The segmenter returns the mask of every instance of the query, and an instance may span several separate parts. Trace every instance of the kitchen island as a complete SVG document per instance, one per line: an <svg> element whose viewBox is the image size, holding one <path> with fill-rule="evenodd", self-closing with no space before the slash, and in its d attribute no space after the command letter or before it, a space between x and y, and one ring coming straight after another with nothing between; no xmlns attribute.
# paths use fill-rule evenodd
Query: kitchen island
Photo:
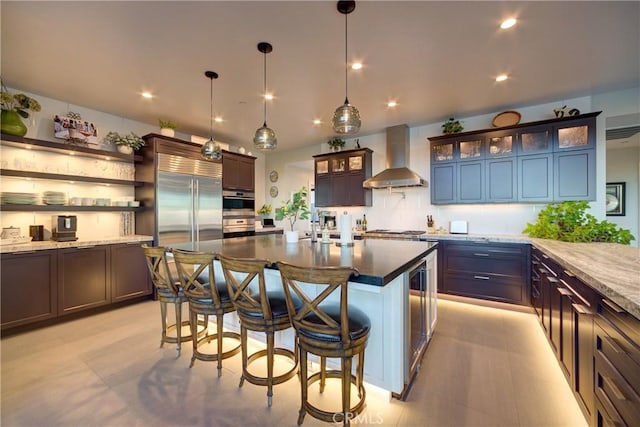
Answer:
<svg viewBox="0 0 640 427"><path fill-rule="evenodd" d="M282 284L275 263L279 261L310 267L343 266L355 267L360 273L349 280L349 303L360 308L370 317L372 327L365 355L365 381L397 395L402 394L416 369L416 351L421 356L429 336L427 330L419 331L423 339L418 344L415 336L411 336L417 317L435 320L436 242L367 240L355 241L353 246L337 246L335 240L328 244L302 239L294 243L287 243L282 235L258 236L170 245L174 249L179 249L228 255L234 257L269 259L271 265L265 273L268 288L281 290ZM424 304L422 316L411 316L410 291L410 276L418 265L425 265L425 289L432 289L433 302ZM278 334L275 339L279 345L291 348L293 344L293 329ZM235 315L225 317L225 328L238 330L238 322ZM216 262L216 274L223 275L218 262ZM309 285L308 291L314 292L315 286ZM328 300L337 299L339 295L331 295ZM425 326L433 325L433 321L427 321Z"/></svg>

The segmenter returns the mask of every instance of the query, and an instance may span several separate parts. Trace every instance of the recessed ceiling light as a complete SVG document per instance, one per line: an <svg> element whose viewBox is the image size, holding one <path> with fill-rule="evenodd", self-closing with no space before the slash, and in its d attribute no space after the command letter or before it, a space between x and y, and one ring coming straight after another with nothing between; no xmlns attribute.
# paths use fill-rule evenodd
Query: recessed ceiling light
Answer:
<svg viewBox="0 0 640 427"><path fill-rule="evenodd" d="M360 70L362 67L363 66L362 63L358 62L354 62L351 67L354 70Z"/></svg>
<svg viewBox="0 0 640 427"><path fill-rule="evenodd" d="M393 108L397 106L397 102L392 100L387 103L387 105L389 108Z"/></svg>
<svg viewBox="0 0 640 427"><path fill-rule="evenodd" d="M149 92L142 92L142 94L141 94L143 98L149 99L153 98L153 95Z"/></svg>
<svg viewBox="0 0 640 427"><path fill-rule="evenodd" d="M508 18L501 23L500 28L503 29L507 29L513 27L517 22L516 18Z"/></svg>
<svg viewBox="0 0 640 427"><path fill-rule="evenodd" d="M495 82L500 82L504 81L508 79L508 76L505 74L500 74L502 75L498 75L495 80L497 81Z"/></svg>
<svg viewBox="0 0 640 427"><path fill-rule="evenodd" d="M223 122L223 118L218 116L219 117L215 117L214 120L214 121L218 123Z"/></svg>
<svg viewBox="0 0 640 427"><path fill-rule="evenodd" d="M273 94L272 94L266 93L268 94L265 94L264 98L267 100L273 100L274 97Z"/></svg>
<svg viewBox="0 0 640 427"><path fill-rule="evenodd" d="M314 125L318 125L321 124L321 120L319 119L314 119L313 122Z"/></svg>

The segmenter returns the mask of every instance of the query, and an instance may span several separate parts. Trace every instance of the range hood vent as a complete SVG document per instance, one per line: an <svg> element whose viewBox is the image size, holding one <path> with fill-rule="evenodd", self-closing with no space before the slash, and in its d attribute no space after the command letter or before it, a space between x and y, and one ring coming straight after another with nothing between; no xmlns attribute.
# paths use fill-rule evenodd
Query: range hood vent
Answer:
<svg viewBox="0 0 640 427"><path fill-rule="evenodd" d="M368 179L363 182L363 187L373 189L407 187L423 187L427 185L425 180L407 167L409 159L410 147L409 129L407 125L403 124L392 127L386 129L386 158L387 164L385 170Z"/></svg>

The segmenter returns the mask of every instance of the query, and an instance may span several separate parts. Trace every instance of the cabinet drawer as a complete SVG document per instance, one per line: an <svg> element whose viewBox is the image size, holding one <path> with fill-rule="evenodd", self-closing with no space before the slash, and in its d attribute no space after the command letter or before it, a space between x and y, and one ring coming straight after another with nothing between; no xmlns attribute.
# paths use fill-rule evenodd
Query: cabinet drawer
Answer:
<svg viewBox="0 0 640 427"><path fill-rule="evenodd" d="M640 349L633 343L628 340L614 328L604 323L601 319L597 319L595 329L596 360L600 358L606 361L613 366L633 389L636 393L640 393Z"/></svg>
<svg viewBox="0 0 640 427"><path fill-rule="evenodd" d="M602 352L597 350L595 360L595 389L597 398L611 405L627 425L634 425L640 418L640 397L637 393L616 368L609 359L604 356Z"/></svg>
<svg viewBox="0 0 640 427"><path fill-rule="evenodd" d="M500 276L522 278L525 274L525 269L520 259L506 258L499 258L485 257L472 254L467 255L449 255L446 260L446 273L463 272Z"/></svg>
<svg viewBox="0 0 640 427"><path fill-rule="evenodd" d="M451 294L488 299L505 302L522 303L523 299L523 287L521 281L512 279L508 280L488 274L445 274L446 291Z"/></svg>
<svg viewBox="0 0 640 427"><path fill-rule="evenodd" d="M595 408L596 412L595 417L595 427L620 427L626 425L607 397L600 392L595 400Z"/></svg>
<svg viewBox="0 0 640 427"><path fill-rule="evenodd" d="M448 253L455 254L465 254L483 257L507 257L518 258L525 254L525 249L520 245L513 245L511 246L503 245L477 244L467 244L449 243L447 249Z"/></svg>
<svg viewBox="0 0 640 427"><path fill-rule="evenodd" d="M600 316L618 329L639 347L640 347L640 321L616 304L605 298L604 298L598 302L598 312ZM637 361L640 365L640 360Z"/></svg>

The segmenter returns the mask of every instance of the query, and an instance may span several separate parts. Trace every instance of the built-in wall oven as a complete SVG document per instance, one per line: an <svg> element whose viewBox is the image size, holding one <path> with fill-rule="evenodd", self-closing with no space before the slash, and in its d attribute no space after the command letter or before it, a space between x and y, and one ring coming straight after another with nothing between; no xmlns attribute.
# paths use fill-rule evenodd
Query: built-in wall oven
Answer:
<svg viewBox="0 0 640 427"><path fill-rule="evenodd" d="M255 235L255 194L252 192L229 190L223 190L223 238L250 236Z"/></svg>

